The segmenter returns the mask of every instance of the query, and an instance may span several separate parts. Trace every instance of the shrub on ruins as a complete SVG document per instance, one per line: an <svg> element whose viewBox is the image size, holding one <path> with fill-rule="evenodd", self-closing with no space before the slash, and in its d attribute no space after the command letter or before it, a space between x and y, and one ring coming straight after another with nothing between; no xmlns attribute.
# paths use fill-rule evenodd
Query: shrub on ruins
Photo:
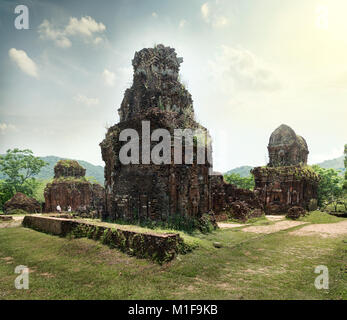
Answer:
<svg viewBox="0 0 347 320"><path fill-rule="evenodd" d="M239 188L251 190L253 190L255 185L254 176L252 175L250 175L246 177L241 177L240 174L236 173L232 173L228 174L225 174L224 176L224 180L228 183L232 184L238 187Z"/></svg>
<svg viewBox="0 0 347 320"><path fill-rule="evenodd" d="M11 198L18 192L20 192L29 196L33 196L39 184L35 178L35 177L47 163L37 157L34 156L32 151L28 149L21 150L17 148L7 150L6 154L0 156L0 171L6 178L0 182L0 209L2 209L5 202Z"/></svg>
<svg viewBox="0 0 347 320"><path fill-rule="evenodd" d="M308 205L308 211L316 211L318 207L318 203L317 199L311 199Z"/></svg>
<svg viewBox="0 0 347 320"><path fill-rule="evenodd" d="M119 224L124 224L126 225L131 224L138 225L145 228L156 229L156 228L163 229L179 230L184 231L188 233L192 233L197 230L201 231L203 233L208 233L217 228L218 228L214 214L211 212L204 214L199 218L178 214L171 215L165 220L154 220L147 218L139 218L136 212L131 220L120 219L122 218L114 220L104 219L104 221L109 222L113 222Z"/></svg>
<svg viewBox="0 0 347 320"><path fill-rule="evenodd" d="M305 209L299 206L295 206L291 208L287 211L286 218L294 220L296 220L306 215L306 213Z"/></svg>
<svg viewBox="0 0 347 320"><path fill-rule="evenodd" d="M197 224L198 229L203 233L208 233L218 228L217 222L213 212L211 211L208 213L204 214L198 219Z"/></svg>
<svg viewBox="0 0 347 320"><path fill-rule="evenodd" d="M326 169L322 168L315 164L312 168L320 177L318 185L317 195L318 199L318 207L325 207L331 204L333 205L336 212L338 204L342 201L344 195L344 190L343 186L344 182L344 178L340 176L338 171L334 169Z"/></svg>
<svg viewBox="0 0 347 320"><path fill-rule="evenodd" d="M26 215L30 212L28 212L22 209L14 209L7 211L6 214L9 215Z"/></svg>

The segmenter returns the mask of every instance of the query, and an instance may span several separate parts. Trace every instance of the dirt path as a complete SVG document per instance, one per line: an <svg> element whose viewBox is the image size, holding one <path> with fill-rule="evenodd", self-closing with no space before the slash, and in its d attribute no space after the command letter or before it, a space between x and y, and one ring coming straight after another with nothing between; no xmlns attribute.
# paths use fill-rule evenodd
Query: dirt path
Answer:
<svg viewBox="0 0 347 320"><path fill-rule="evenodd" d="M311 224L303 227L297 230L291 232L288 234L302 236L307 236L318 235L324 238L332 237L336 237L342 235L347 235L347 221L342 221L342 222L326 224Z"/></svg>
<svg viewBox="0 0 347 320"><path fill-rule="evenodd" d="M14 215L12 216L13 220L5 221L0 223L0 229L3 228L7 228L20 226L24 218L24 216L18 216Z"/></svg>
<svg viewBox="0 0 347 320"><path fill-rule="evenodd" d="M13 221L5 222L0 223L0 229L4 228L8 228L20 226L22 221L20 220L14 221L16 220L11 220Z"/></svg>
<svg viewBox="0 0 347 320"><path fill-rule="evenodd" d="M218 224L219 228L224 229L235 228L245 226L248 224L244 224L230 223L223 223L219 222Z"/></svg>
<svg viewBox="0 0 347 320"><path fill-rule="evenodd" d="M247 227L242 229L242 231L249 232L264 234L269 234L288 229L299 225L306 224L306 222L292 221L279 221L274 224L270 225L262 226L253 226Z"/></svg>
<svg viewBox="0 0 347 320"><path fill-rule="evenodd" d="M283 215L266 215L266 217L268 220L276 222L276 221L280 221L285 219L285 216Z"/></svg>

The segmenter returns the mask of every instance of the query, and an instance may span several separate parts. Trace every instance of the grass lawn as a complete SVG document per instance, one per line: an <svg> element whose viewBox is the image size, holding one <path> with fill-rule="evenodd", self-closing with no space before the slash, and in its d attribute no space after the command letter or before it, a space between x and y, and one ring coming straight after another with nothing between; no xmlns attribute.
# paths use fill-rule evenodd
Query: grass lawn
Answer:
<svg viewBox="0 0 347 320"><path fill-rule="evenodd" d="M346 286L347 288L346 257L347 243L343 242L343 237L331 238L289 236L288 230L266 235L244 232L242 228L221 230L206 235L199 233L191 235L183 234L185 240L198 242L199 247L189 254L181 255L168 264L161 266L147 260L134 258L89 239L71 239L54 236L21 227L0 228L0 299L347 299ZM13 272L16 265L27 265L30 269L30 290L18 290L14 288L14 280L18 275ZM330 290L317 290L314 286L314 280L318 275L313 272L317 265L325 265L329 267ZM218 249L213 246L214 241L222 242L222 248Z"/></svg>
<svg viewBox="0 0 347 320"><path fill-rule="evenodd" d="M298 221L302 221L309 222L315 224L335 223L337 222L344 221L344 218L337 217L329 214L325 212L319 211L315 211L311 212L307 215L306 216L299 219L298 220Z"/></svg>

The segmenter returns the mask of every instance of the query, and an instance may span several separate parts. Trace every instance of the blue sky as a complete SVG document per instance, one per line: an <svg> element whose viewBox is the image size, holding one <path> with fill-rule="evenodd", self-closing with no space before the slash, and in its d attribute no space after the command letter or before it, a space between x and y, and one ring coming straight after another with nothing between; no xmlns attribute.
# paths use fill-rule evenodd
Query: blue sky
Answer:
<svg viewBox="0 0 347 320"><path fill-rule="evenodd" d="M105 128L119 121L117 112L125 90L131 85L132 77L131 61L136 51L161 43L175 48L184 61L181 67L181 77L192 95L197 118L212 133L215 170L223 171L242 165L264 165L267 160L267 144L271 132L282 123L288 124L299 134L306 138L310 151L309 162L313 163L339 156L347 139L346 119L347 87L347 40L346 3L342 0L321 1L317 0L291 1L266 0L160 1L145 0L141 1L5 1L0 3L0 153L12 147L31 148L38 156L53 155L86 160L96 164L102 164L99 145L105 134ZM14 8L21 3L29 8L29 30L17 30L14 26Z"/></svg>

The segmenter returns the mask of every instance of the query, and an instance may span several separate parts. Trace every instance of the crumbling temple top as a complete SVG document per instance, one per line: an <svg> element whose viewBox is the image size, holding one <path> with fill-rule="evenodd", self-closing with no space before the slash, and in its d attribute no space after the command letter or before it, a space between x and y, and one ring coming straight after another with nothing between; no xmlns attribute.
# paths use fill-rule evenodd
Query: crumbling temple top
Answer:
<svg viewBox="0 0 347 320"><path fill-rule="evenodd" d="M59 160L55 166L54 169L54 178L56 179L62 177L73 177L77 178L84 177L86 172L86 168L85 170L77 161L73 160Z"/></svg>
<svg viewBox="0 0 347 320"><path fill-rule="evenodd" d="M101 215L104 204L104 188L100 185L89 182L85 176L86 170L77 161L64 159L66 160L59 160L54 168L54 179L47 184L44 190L45 203L44 212L55 212L58 204L59 204L62 210L67 210L70 206L73 212L89 212L94 211Z"/></svg>
<svg viewBox="0 0 347 320"><path fill-rule="evenodd" d="M269 157L269 162L268 166L273 167L285 166L298 165L303 165L307 164L308 150L307 144L304 138L296 134L293 129L286 125L282 124L271 134L268 147Z"/></svg>
<svg viewBox="0 0 347 320"><path fill-rule="evenodd" d="M156 107L164 111L173 111L186 116L194 117L193 104L191 95L179 81L179 73L180 65L184 59L177 56L175 49L160 44L152 48L145 48L136 53L132 62L134 71L133 78L133 82L132 87L126 90L121 106L118 110L121 122L129 119L141 112L146 111L151 108Z"/></svg>

